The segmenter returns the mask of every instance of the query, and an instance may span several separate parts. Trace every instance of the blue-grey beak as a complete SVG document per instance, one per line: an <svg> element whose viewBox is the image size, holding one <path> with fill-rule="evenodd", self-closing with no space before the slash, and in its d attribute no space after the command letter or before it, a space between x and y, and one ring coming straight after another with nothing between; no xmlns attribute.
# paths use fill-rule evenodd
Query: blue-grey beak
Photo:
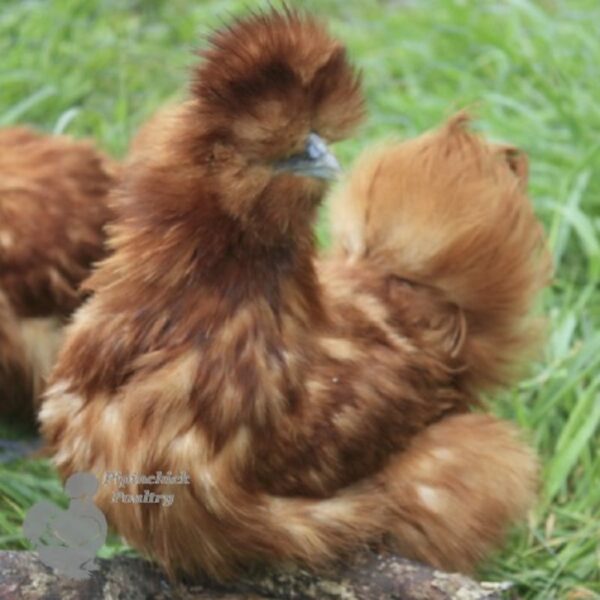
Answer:
<svg viewBox="0 0 600 600"><path fill-rule="evenodd" d="M312 133L307 138L304 151L285 160L278 162L276 166L278 170L291 172L298 175L328 180L336 179L342 171L338 161L329 149L325 141L318 134Z"/></svg>

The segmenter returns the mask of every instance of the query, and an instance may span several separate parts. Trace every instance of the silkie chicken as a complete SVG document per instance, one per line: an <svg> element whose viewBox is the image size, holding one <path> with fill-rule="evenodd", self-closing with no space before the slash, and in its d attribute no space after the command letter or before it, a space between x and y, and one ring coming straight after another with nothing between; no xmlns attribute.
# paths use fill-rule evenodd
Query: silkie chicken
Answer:
<svg viewBox="0 0 600 600"><path fill-rule="evenodd" d="M55 358L65 321L81 301L79 283L88 275L92 263L103 256L103 227L111 214L107 201L107 195L117 176L117 165L88 143L73 140L65 136L48 136L23 127L0 129L0 415L18 415L28 417L32 423L38 396Z"/></svg>
<svg viewBox="0 0 600 600"><path fill-rule="evenodd" d="M338 196L339 254L318 263L312 227L328 181L340 168L326 144L347 137L364 116L360 82L342 47L312 16L286 9L248 16L215 33L193 77L190 100L150 122L135 145L116 198L117 217L110 229L110 254L86 282L93 295L77 312L59 357L40 413L41 427L62 477L81 471L129 474L188 473L189 485L154 485L152 492L174 494L174 506L114 501L115 487L105 482L94 499L113 525L133 546L157 560L171 576L205 573L222 580L251 565L298 563L316 570L371 543L447 569L469 570L498 544L507 525L523 516L535 497L537 461L512 425L489 416L468 413L484 386L505 383L517 352L532 341L525 314L544 276L541 232L525 195L522 158L481 141L455 119L439 131L366 159ZM149 487L130 478L122 491L139 496Z"/></svg>

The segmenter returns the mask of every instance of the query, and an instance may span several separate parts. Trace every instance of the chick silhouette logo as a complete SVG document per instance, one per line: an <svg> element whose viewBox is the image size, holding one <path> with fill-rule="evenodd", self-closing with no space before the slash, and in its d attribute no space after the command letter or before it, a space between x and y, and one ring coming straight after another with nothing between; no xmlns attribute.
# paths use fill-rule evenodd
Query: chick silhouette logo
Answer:
<svg viewBox="0 0 600 600"><path fill-rule="evenodd" d="M49 501L39 501L28 511L23 526L24 535L36 549L42 562L65 576L80 580L89 578L91 572L98 568L94 560L96 554L105 542L107 533L107 523L104 515L93 502L93 497L98 488L98 480L92 473L81 472L70 475L64 487L71 499L67 509L63 510Z"/></svg>

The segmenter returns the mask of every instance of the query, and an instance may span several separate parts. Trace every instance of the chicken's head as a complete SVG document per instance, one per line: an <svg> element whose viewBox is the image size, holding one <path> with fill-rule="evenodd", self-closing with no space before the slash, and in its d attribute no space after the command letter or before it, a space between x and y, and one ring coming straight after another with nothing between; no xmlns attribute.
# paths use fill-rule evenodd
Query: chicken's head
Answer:
<svg viewBox="0 0 600 600"><path fill-rule="evenodd" d="M197 134L193 140L197 159L218 184L222 206L232 215L244 222L271 224L283 232L289 231L292 223L312 217L329 181L336 178L341 169L328 144L346 138L364 116L364 103L359 76L349 62L343 45L329 35L325 27L317 19L291 9L249 15L214 33L208 48L201 53L202 61L195 72L192 89L198 122Z"/></svg>

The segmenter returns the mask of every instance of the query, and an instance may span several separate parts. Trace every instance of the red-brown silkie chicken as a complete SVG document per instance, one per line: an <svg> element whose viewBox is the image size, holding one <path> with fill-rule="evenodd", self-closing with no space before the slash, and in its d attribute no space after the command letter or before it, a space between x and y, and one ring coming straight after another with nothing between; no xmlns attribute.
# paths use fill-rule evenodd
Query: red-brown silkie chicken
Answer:
<svg viewBox="0 0 600 600"><path fill-rule="evenodd" d="M78 285L88 275L92 263L103 256L103 226L110 216L107 200L108 191L115 182L117 167L110 159L85 142L75 141L65 136L47 136L22 127L0 129L0 415L20 414L32 420L38 395L54 361L65 321L81 301Z"/></svg>
<svg viewBox="0 0 600 600"><path fill-rule="evenodd" d="M214 35L193 80L191 100L149 124L126 167L110 242L113 253L86 282L94 296L76 313L39 417L62 476L78 471L148 474L187 471L190 485L153 485L151 492L175 494L174 506L113 502L114 485L102 485L95 500L116 529L134 546L160 562L171 575L203 571L222 580L248 564L297 562L316 569L371 542L385 542L401 553L445 568L468 570L498 543L507 525L522 516L534 498L536 460L512 426L492 417L466 413L485 384L502 382L516 350L528 344L525 315L542 276L536 255L542 235L523 190L524 181L514 157L485 144L454 121L440 131L380 155L356 172L339 203L344 253L316 266L313 224L327 181L339 169L326 143L347 137L363 116L363 96L343 47L315 19L289 10L246 17ZM142 494L149 486L129 484L127 494Z"/></svg>

